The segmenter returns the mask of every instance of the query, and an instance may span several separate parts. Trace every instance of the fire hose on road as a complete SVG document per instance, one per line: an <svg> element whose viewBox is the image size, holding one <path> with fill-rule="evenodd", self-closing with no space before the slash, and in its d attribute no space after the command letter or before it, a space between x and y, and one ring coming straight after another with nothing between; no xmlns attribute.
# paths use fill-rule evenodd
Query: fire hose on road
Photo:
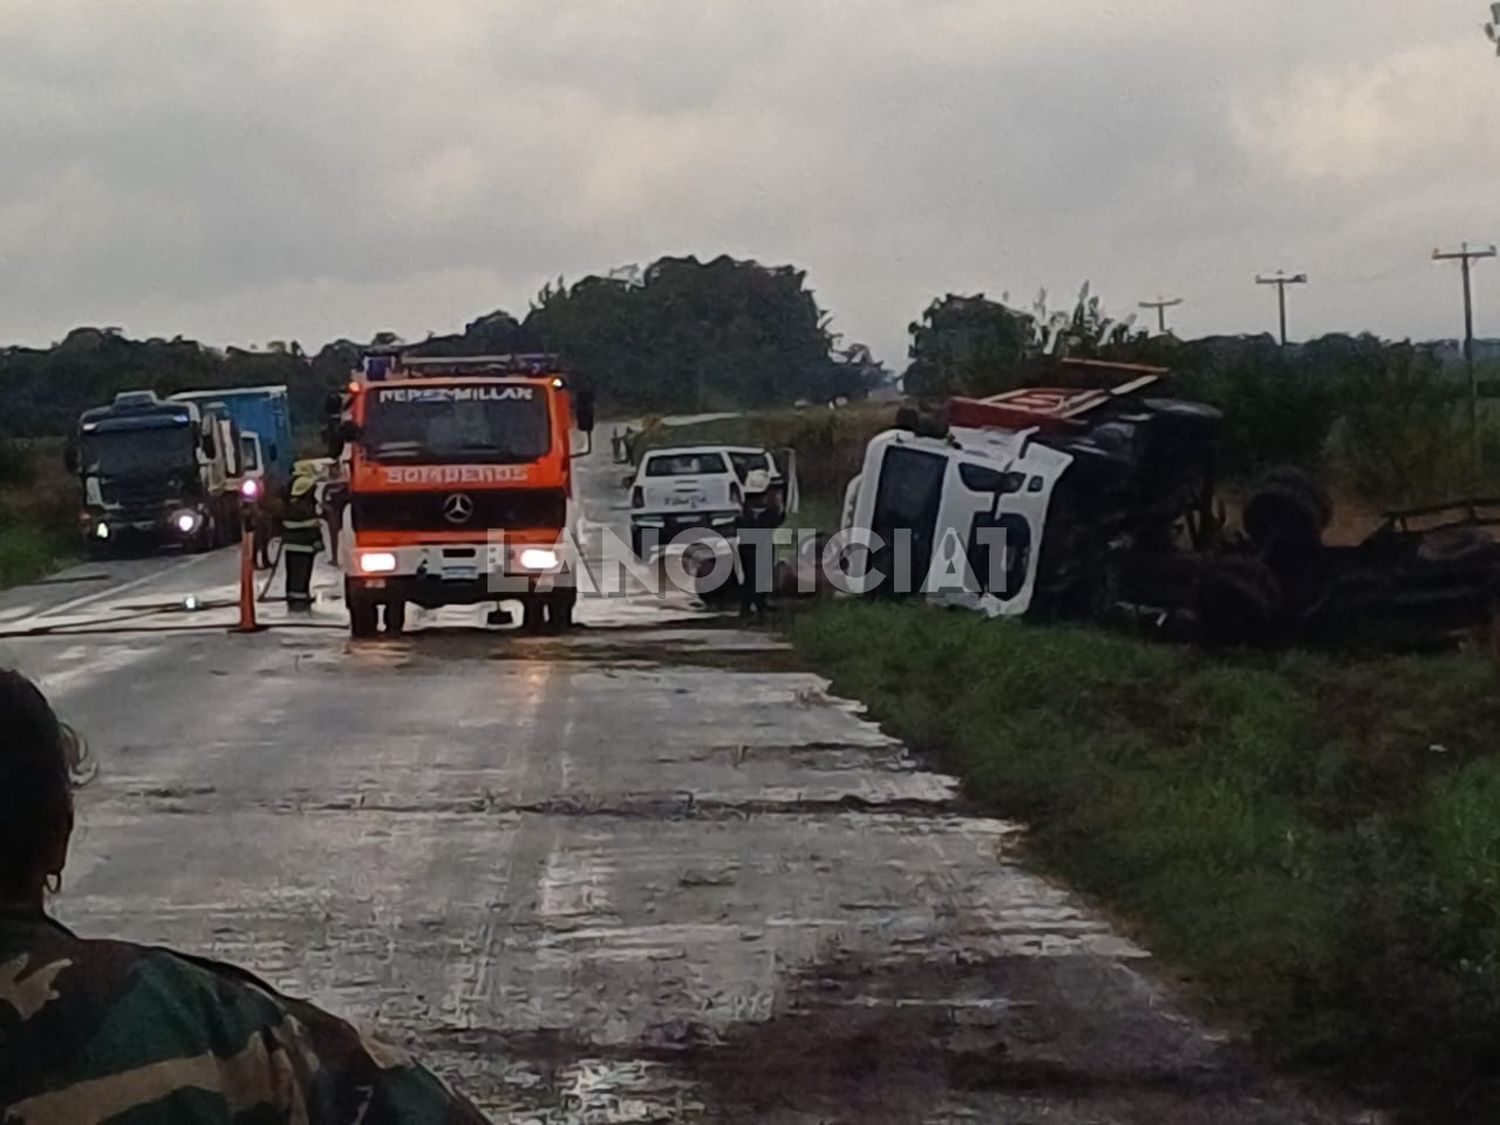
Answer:
<svg viewBox="0 0 1500 1125"><path fill-rule="evenodd" d="M229 628L236 633L257 632L291 625L299 629L344 629L341 623L305 621L259 624L254 608L256 604L282 600L270 595L271 588L281 567L285 547L278 538L270 566L258 588L254 560L253 533L247 529L241 544L240 595L237 600L222 599L203 601L194 596L168 601L126 605L105 616L0 631L0 640L73 635L129 635L168 631L224 631L223 623L142 624L146 619L171 614L190 614L240 607L239 621Z"/></svg>

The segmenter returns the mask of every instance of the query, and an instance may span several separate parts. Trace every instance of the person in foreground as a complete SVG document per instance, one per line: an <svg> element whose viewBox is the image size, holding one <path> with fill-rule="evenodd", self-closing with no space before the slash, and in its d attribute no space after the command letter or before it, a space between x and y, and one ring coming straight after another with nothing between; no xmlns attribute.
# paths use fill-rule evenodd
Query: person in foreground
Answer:
<svg viewBox="0 0 1500 1125"><path fill-rule="evenodd" d="M81 743L58 719L38 689L20 674L0 669L0 1120L34 1125L236 1123L403 1125L419 1122L477 1125L487 1118L399 1050L375 1041L310 1004L287 998L242 969L150 947L78 937L45 914L45 895L59 886L73 824L72 790L87 757Z"/></svg>

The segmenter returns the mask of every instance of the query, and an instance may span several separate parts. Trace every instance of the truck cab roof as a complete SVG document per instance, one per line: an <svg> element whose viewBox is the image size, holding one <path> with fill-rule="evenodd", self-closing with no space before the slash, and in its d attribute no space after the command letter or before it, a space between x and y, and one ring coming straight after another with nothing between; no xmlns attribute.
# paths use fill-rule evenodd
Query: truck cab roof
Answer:
<svg viewBox="0 0 1500 1125"><path fill-rule="evenodd" d="M151 392L128 392L118 396L111 405L88 409L80 415L79 428L84 433L107 431L154 428L165 425L184 425L193 423L195 409L192 405L160 400Z"/></svg>

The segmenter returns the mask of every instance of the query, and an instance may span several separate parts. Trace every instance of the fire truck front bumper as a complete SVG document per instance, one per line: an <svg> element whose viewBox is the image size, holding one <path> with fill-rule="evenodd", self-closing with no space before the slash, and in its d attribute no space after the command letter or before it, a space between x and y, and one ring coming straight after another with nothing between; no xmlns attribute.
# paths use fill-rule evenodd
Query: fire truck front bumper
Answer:
<svg viewBox="0 0 1500 1125"><path fill-rule="evenodd" d="M427 607L479 603L573 589L573 571L565 554L558 546L526 545L458 544L362 547L355 544L345 571L350 584L386 600L403 600Z"/></svg>

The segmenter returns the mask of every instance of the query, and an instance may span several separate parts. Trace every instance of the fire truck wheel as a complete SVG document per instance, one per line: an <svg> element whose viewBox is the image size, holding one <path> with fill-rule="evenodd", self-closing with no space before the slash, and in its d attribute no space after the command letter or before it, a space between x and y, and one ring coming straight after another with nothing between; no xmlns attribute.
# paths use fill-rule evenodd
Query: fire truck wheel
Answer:
<svg viewBox="0 0 1500 1125"><path fill-rule="evenodd" d="M366 638L374 636L378 630L378 608L375 603L368 595L352 589L346 585L345 599L349 615L351 636L355 638Z"/></svg>
<svg viewBox="0 0 1500 1125"><path fill-rule="evenodd" d="M546 603L537 597L523 601L522 606L521 628L523 632L532 633L542 632L546 624Z"/></svg>
<svg viewBox="0 0 1500 1125"><path fill-rule="evenodd" d="M553 598L550 602L548 608L548 628L554 632L562 632L571 628L573 624L573 617L576 600L576 595L561 595Z"/></svg>
<svg viewBox="0 0 1500 1125"><path fill-rule="evenodd" d="M403 599L385 603L384 612L384 625L386 633L390 635L399 635L404 632L406 620L406 603Z"/></svg>

